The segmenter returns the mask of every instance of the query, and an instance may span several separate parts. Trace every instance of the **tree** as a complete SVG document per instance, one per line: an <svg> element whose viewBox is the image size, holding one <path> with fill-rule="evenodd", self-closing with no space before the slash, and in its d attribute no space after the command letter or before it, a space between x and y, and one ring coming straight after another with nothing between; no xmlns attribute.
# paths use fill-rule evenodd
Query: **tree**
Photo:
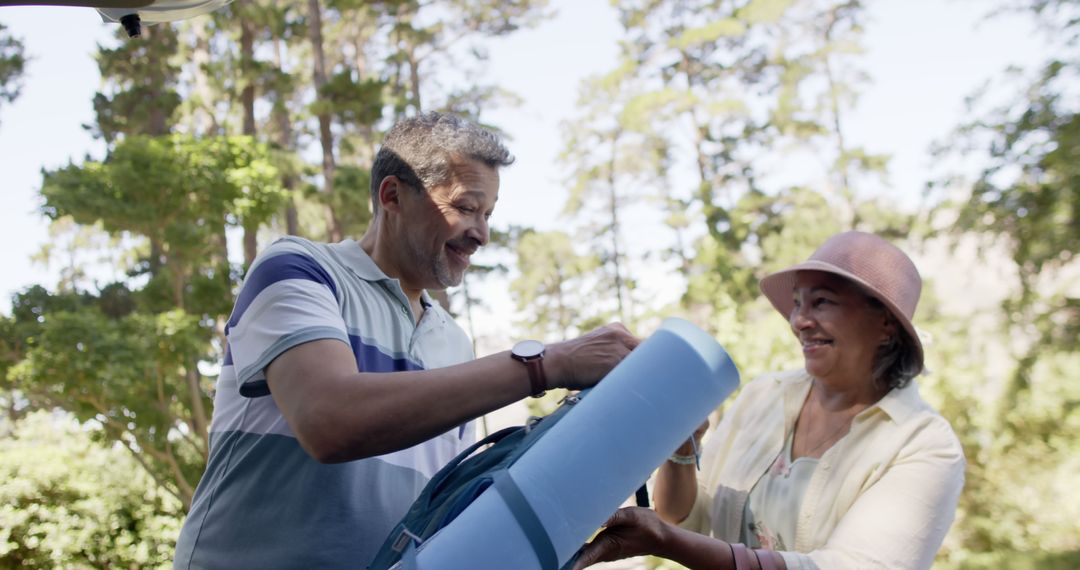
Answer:
<svg viewBox="0 0 1080 570"><path fill-rule="evenodd" d="M684 303L694 314L723 313L729 301L743 307L758 298L756 282L775 260L790 258L792 251L811 249L836 230L857 225L889 234L892 224L909 227L905 220L884 216L855 189L859 182L884 173L885 161L845 142L841 115L854 104L859 74L849 61L859 54L861 3L830 0L752 0L738 3L688 2L617 2L624 33L618 67L583 89L583 98L594 104L574 120L566 156L573 158L575 183L568 210L580 213L589 196L605 190L606 221L596 234L613 244L605 247L617 284L621 279L618 219L629 214L625 196L632 191L666 212L661 222L671 229L671 244L658 247L660 255L674 261L687 286ZM827 166L820 172L808 172L795 181L777 181L771 170L797 152ZM791 207L811 204L812 209L791 216Z"/></svg>
<svg viewBox="0 0 1080 570"><path fill-rule="evenodd" d="M10 418L23 418L31 409L60 407L99 427L96 437L125 447L159 486L186 507L206 458L214 365L224 350L223 326L244 267L229 250L230 235L243 235L244 259L249 263L257 248L256 235L284 212L286 232L313 234L363 233L369 220L367 169L377 144L376 129L392 107L390 81L395 64L382 56L399 48L385 43L398 21L391 17L403 2L358 2L347 0L287 4L245 0L194 23L154 25L141 40L124 40L100 48L97 59L104 84L93 100L96 122L87 128L107 143L104 159L89 158L43 172L42 211L54 224L56 240L43 255L66 263L58 291L35 286L16 297L13 317L0 321L0 365L5 372L2 398ZM538 2L486 3L416 4L411 8L442 42L452 28L461 35L511 33ZM478 115L490 91L478 85L449 92ZM321 148L329 172L302 159L311 144ZM414 46L432 65L445 56L424 42ZM88 259L102 260L115 280L102 282ZM427 99L436 103L441 86L432 82ZM427 76L417 60L418 79ZM476 58L461 53L462 63Z"/></svg>
<svg viewBox="0 0 1080 570"><path fill-rule="evenodd" d="M24 52L24 47L21 41L5 32L7 27L0 23L0 100L10 104L19 96L21 88L21 78L25 71L26 59Z"/></svg>
<svg viewBox="0 0 1080 570"><path fill-rule="evenodd" d="M90 128L95 135L110 143L125 135L143 135L158 136L170 133L173 114L180 105L180 96L176 89L180 71L174 60L178 47L176 30L170 23L144 27L140 41L126 41L124 30L117 30L118 45L114 48L100 47L97 62L103 78L107 83L105 91L95 94L93 104L97 122Z"/></svg>
<svg viewBox="0 0 1080 570"><path fill-rule="evenodd" d="M323 107L316 107L315 112L317 116L319 137L322 153L322 168L323 190L328 203L327 214L328 236L331 241L339 241L344 237L333 207L328 206L334 202L334 176L335 172L334 141L331 125L331 116L328 110ZM323 9L320 0L308 0L307 22L309 29L309 38L313 55L312 78L316 92L321 96L324 88L328 82L328 74L325 49L323 38Z"/></svg>
<svg viewBox="0 0 1080 570"><path fill-rule="evenodd" d="M964 396L963 388L946 389L953 411L963 422L958 429L971 467L961 506L955 558L972 557L971 567L1010 567L1006 552L1047 551L1047 562L1066 567L1076 564L1079 502L1057 488L1076 471L1077 441L1067 435L1080 420L1075 403L1079 396L1066 371L1075 366L1080 334L1080 296L1071 284L1077 267L1076 252L1080 250L1080 173L1074 157L1080 152L1080 127L1074 78L1080 64L1076 48L1080 4L1066 0L1028 0L1004 4L1034 15L1058 46L1055 55L1034 71L1011 69L1003 82L993 83L969 99L971 118L937 147L937 159L949 165L973 166L973 172L956 171L929 185L943 201L930 218L933 228L958 240L975 236L988 252L1005 251L1016 280L1015 288L1002 303L996 343L984 350L1007 351L1016 366L1000 371L988 370L981 357L968 364L976 377L967 388L985 394L981 403ZM986 99L1006 93L1005 103L987 104ZM986 375L1000 380L987 391ZM963 335L983 327L955 332Z"/></svg>
<svg viewBox="0 0 1080 570"><path fill-rule="evenodd" d="M579 218L586 217L590 206L599 210L599 222L588 224L584 231L600 256L600 266L608 276L605 287L615 301L614 313L617 319L632 327L634 320L632 297L633 280L628 271L625 239L622 220L632 200L628 187L634 187L633 175L657 172L645 158L653 157L644 146L650 141L647 137L643 142L626 124L636 119L625 110L615 117L610 116L611 107L624 103L619 97L627 88L627 64L610 73L587 81L582 85L579 103L584 116L565 122L562 129L567 133L567 145L559 159L571 169L568 199L563 212Z"/></svg>
<svg viewBox="0 0 1080 570"><path fill-rule="evenodd" d="M206 428L198 414L207 405L204 392L190 394L184 369L201 358L208 336L196 317L177 311L153 315L134 311L128 292L121 284L105 288L96 296L83 293L51 295L37 287L19 296L13 311L16 325L36 329L28 333L24 355L10 373L16 389L38 408L67 410L81 422L93 422L101 428L94 435L107 444L119 443L155 482L186 507L190 502L194 486L203 468L207 449Z"/></svg>
<svg viewBox="0 0 1080 570"><path fill-rule="evenodd" d="M149 250L160 252L154 260L131 269L132 274L147 277L143 287L120 283L103 288L96 296L77 292L52 296L39 287L16 299L15 320L30 327L14 340L27 339L17 367L18 388L41 406L58 406L75 414L82 421L96 420L102 424L102 434L126 446L154 478L187 506L208 451L209 387L197 363L217 358L212 350L218 327L229 311L235 276L217 246L224 240L222 221L230 217L239 225L250 219L257 226L279 210L285 197L270 150L246 137L202 139L174 135L166 137L127 136L115 144L106 161L89 161L45 173L42 190L46 214L55 220L66 216L83 225L99 224L109 234L137 236L150 244Z"/></svg>
<svg viewBox="0 0 1080 570"><path fill-rule="evenodd" d="M604 295L607 288L592 277L601 264L596 255L577 253L572 236L560 231L540 232L525 229L516 240L517 267L520 273L510 284L510 294L525 317L519 324L529 337L550 340L564 340L610 321L611 310L594 300ZM531 399L526 403L532 415L543 416L555 411L564 396L563 390L549 390L543 398Z"/></svg>
<svg viewBox="0 0 1080 570"><path fill-rule="evenodd" d="M263 222L277 210L284 198L271 150L245 137L202 139L176 135L169 137L129 137L115 145L105 162L89 161L45 173L42 189L45 214L54 220L69 214L77 223L92 224L101 221L105 230L115 234L127 232L147 239L151 255L144 270L151 278L148 288L164 294L149 306L186 308L189 296L217 282L217 290L199 300L200 309L213 316L227 313L231 284L227 259L219 253L224 230L221 221L232 215L235 225Z"/></svg>
<svg viewBox="0 0 1080 570"><path fill-rule="evenodd" d="M587 298L594 297L595 292L589 283L588 274L598 265L595 257L576 253L571 237L563 232L525 232L517 243L517 256L520 275L512 281L510 288L519 310L526 310L529 317L526 326L530 334L542 338L552 338L564 340L580 329L588 330L592 322L607 320L601 316L587 313Z"/></svg>
<svg viewBox="0 0 1080 570"><path fill-rule="evenodd" d="M162 492L124 451L98 442L96 429L88 424L81 425L66 414L39 411L21 420L11 435L0 439L0 567L115 567L138 568L164 567L170 563L180 525L181 505L176 499Z"/></svg>

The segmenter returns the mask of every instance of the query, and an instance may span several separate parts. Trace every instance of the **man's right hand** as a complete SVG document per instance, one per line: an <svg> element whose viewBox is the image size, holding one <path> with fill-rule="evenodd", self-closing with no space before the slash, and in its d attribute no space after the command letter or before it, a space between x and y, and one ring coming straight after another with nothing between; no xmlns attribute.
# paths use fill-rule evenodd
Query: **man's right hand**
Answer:
<svg viewBox="0 0 1080 570"><path fill-rule="evenodd" d="M613 323L598 328L580 337L551 345L546 350L545 363L548 373L550 387L561 387L571 389L582 389L595 385L631 351L641 342L620 323Z"/></svg>

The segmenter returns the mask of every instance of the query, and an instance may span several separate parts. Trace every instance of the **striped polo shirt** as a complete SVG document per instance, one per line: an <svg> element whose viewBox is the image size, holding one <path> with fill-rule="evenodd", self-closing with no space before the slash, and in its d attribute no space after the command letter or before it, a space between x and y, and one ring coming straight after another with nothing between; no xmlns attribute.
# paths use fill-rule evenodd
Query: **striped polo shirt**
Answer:
<svg viewBox="0 0 1080 570"><path fill-rule="evenodd" d="M179 538L174 565L178 568L364 568L388 534L437 470L475 440L472 421L413 447L376 457L338 464L319 464L304 451L269 394L264 372L267 365L290 347L318 339L337 339L350 345L361 373L432 369L473 360L470 339L443 309L424 294L425 311L419 323L414 322L410 305L397 280L386 276L355 240L334 244L319 244L289 236L274 243L253 264L238 295L226 329L226 355L216 387L208 463Z"/></svg>

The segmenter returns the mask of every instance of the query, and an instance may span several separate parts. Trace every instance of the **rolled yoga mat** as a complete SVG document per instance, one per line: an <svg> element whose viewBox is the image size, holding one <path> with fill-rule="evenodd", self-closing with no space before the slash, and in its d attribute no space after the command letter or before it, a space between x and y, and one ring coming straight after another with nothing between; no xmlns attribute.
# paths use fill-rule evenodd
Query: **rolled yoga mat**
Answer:
<svg viewBox="0 0 1080 570"><path fill-rule="evenodd" d="M509 476L495 482L449 525L423 543L401 567L415 567L421 570L455 570L465 568L483 570L555 570L571 559L582 545L651 474L739 384L739 373L725 351L711 336L683 319L666 319L658 331L643 342L616 367L508 470Z"/></svg>

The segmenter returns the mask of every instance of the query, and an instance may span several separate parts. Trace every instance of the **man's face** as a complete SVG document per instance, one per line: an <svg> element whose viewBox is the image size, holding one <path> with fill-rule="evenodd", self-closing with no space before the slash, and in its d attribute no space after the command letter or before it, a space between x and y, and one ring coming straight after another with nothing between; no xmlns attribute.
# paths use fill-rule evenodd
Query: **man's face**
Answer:
<svg viewBox="0 0 1080 570"><path fill-rule="evenodd" d="M460 284L472 253L489 241L488 220L492 213L498 197L499 175L496 169L474 160L464 160L453 165L453 177L449 183L430 188L426 194L409 188L402 195L403 237L408 258L401 269L406 286L427 289L443 289Z"/></svg>

